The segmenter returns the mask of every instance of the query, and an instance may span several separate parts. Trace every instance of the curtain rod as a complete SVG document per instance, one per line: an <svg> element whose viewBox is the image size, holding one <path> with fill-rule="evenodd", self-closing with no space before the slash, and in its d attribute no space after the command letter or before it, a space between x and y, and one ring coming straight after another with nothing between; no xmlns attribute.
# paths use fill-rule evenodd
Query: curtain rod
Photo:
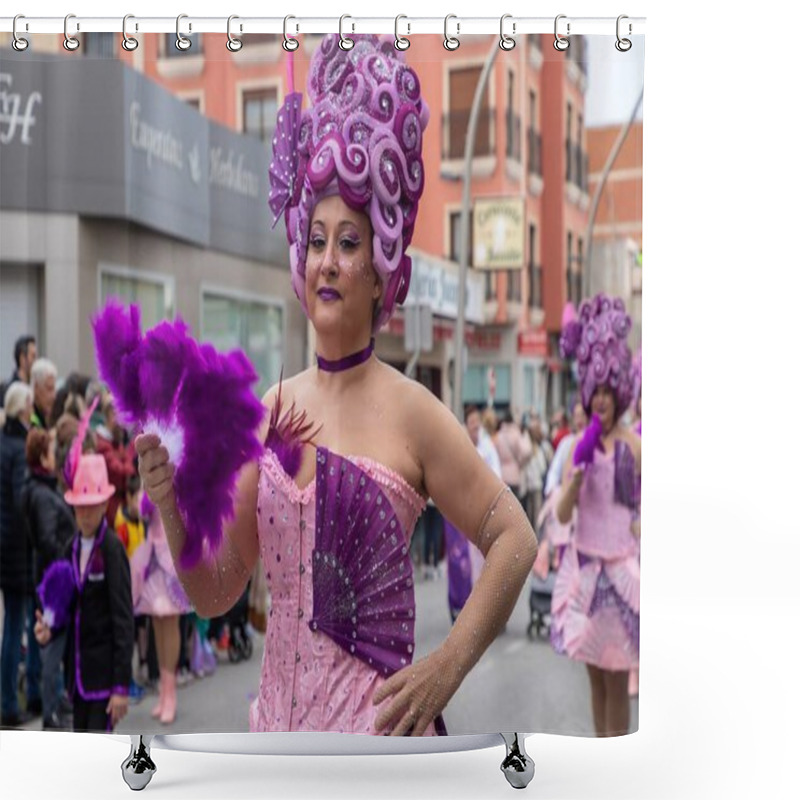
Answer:
<svg viewBox="0 0 800 800"><path fill-rule="evenodd" d="M445 17L358 17L346 15L342 17L288 17L288 35L335 33L343 31L346 36L353 33L398 34L405 36L417 34L445 34ZM560 37L572 35L617 35L618 18L558 16L557 27ZM500 34L500 17L461 17L452 14L446 27L450 37L480 34ZM555 34L556 17L518 17L504 14L503 29L506 36L540 33ZM259 33L284 34L284 17L237 17L231 20L231 33L236 36ZM71 14L67 25L70 35L86 32L122 32L122 16L108 17L86 17ZM177 17L138 17L133 15L128 18L126 30L129 35L140 33L176 32L178 21ZM180 32L185 35L192 33L228 33L229 17L200 17L181 15ZM38 17L21 15L17 21L17 34L64 33L65 17ZM623 36L645 34L645 17L622 17L621 30ZM1 16L0 32L13 32L14 16Z"/></svg>

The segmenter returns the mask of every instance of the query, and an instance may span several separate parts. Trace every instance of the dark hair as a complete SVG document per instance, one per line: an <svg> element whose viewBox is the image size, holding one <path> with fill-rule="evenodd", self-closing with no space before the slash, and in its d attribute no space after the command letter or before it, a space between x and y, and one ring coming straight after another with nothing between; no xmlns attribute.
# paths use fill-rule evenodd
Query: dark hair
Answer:
<svg viewBox="0 0 800 800"><path fill-rule="evenodd" d="M36 341L34 336L30 335L23 335L16 340L14 348L14 358L16 367L19 368L21 359L23 355L27 355L27 351L30 344L35 344Z"/></svg>
<svg viewBox="0 0 800 800"><path fill-rule="evenodd" d="M480 414L480 410L475 404L470 404L465 407L464 414L464 419L465 421L469 418L471 414L476 413Z"/></svg>
<svg viewBox="0 0 800 800"><path fill-rule="evenodd" d="M41 466L41 458L48 453L50 442L50 435L47 430L36 428L31 428L26 439L26 462L30 468L35 468Z"/></svg>
<svg viewBox="0 0 800 800"><path fill-rule="evenodd" d="M127 478L126 485L126 495L131 496L135 495L141 488L141 477L135 473Z"/></svg>

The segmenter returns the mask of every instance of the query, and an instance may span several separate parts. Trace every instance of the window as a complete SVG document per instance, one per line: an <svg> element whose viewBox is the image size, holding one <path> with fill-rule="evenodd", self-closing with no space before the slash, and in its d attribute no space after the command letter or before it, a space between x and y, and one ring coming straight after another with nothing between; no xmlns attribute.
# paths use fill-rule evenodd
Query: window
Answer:
<svg viewBox="0 0 800 800"><path fill-rule="evenodd" d="M270 386L278 381L283 360L283 309L279 306L264 301L241 298L212 290L204 290L202 297L202 338L223 353L240 347L253 365L259 377L255 392L260 397Z"/></svg>
<svg viewBox="0 0 800 800"><path fill-rule="evenodd" d="M185 50L181 50L176 47L177 37L175 33L164 33L162 40L162 56L167 58L174 57L179 57L183 55L202 55L203 51L203 43L202 34L198 33L187 33L182 31L182 37L190 39L192 43L190 47Z"/></svg>
<svg viewBox="0 0 800 800"><path fill-rule="evenodd" d="M460 260L461 211L450 212L450 259L458 263ZM470 209L469 216L469 222L470 228L467 239L467 264L471 267L473 258L472 249L472 237L473 213Z"/></svg>
<svg viewBox="0 0 800 800"><path fill-rule="evenodd" d="M572 104L568 101L567 106L566 139L566 179L569 183L573 178L572 167Z"/></svg>
<svg viewBox="0 0 800 800"><path fill-rule="evenodd" d="M581 301L582 297L583 261L583 239L578 237L577 244L577 259L576 282L575 303L576 307Z"/></svg>
<svg viewBox="0 0 800 800"><path fill-rule="evenodd" d="M172 278L138 274L132 270L101 267L100 275L101 285L101 301L104 305L111 297L116 298L127 304L137 303L141 310L141 321L143 330L148 330L163 320L172 320L174 313L174 282Z"/></svg>
<svg viewBox="0 0 800 800"><path fill-rule="evenodd" d="M481 66L449 70L449 109L443 116L443 159L463 159L466 147L466 137L470 113L481 70ZM474 150L474 156L492 155L491 134L492 113L489 107L489 86L483 92L477 123Z"/></svg>
<svg viewBox="0 0 800 800"><path fill-rule="evenodd" d="M242 96L243 110L243 132L258 138L271 148L276 122L278 106L278 93L276 87L245 91Z"/></svg>
<svg viewBox="0 0 800 800"><path fill-rule="evenodd" d="M485 301L497 301L497 274L496 270L489 270L486 274L486 288Z"/></svg>
<svg viewBox="0 0 800 800"><path fill-rule="evenodd" d="M199 97L192 97L190 98L185 98L183 99L186 104L194 108L199 111L201 111L201 101Z"/></svg>
<svg viewBox="0 0 800 800"><path fill-rule="evenodd" d="M542 308L542 274L541 265L536 263L536 227L533 225L529 225L529 260L528 264L529 274L529 285L528 304L530 308Z"/></svg>
<svg viewBox="0 0 800 800"><path fill-rule="evenodd" d="M514 302L521 302L521 283L522 269L519 269L506 270L507 278L507 300Z"/></svg>
<svg viewBox="0 0 800 800"><path fill-rule="evenodd" d="M528 97L528 102L529 106L528 113L529 125L527 129L527 169L529 174L537 175L541 176L542 172L541 159L541 135L537 133L536 118L536 93L530 89Z"/></svg>
<svg viewBox="0 0 800 800"><path fill-rule="evenodd" d="M116 58L116 49L118 45L116 33L108 32L88 32L81 35L81 48L84 56L98 58Z"/></svg>
<svg viewBox="0 0 800 800"><path fill-rule="evenodd" d="M506 108L506 156L519 161L521 156L520 147L520 127L521 123L519 115L514 113L515 84L513 71L508 71L508 92Z"/></svg>
<svg viewBox="0 0 800 800"><path fill-rule="evenodd" d="M463 393L463 400L465 404L470 403L482 405L488 402L489 396L489 386L488 375L489 365L468 365L465 375ZM496 405L504 405L510 403L511 397L511 370L508 364L494 364L496 389L494 401Z"/></svg>

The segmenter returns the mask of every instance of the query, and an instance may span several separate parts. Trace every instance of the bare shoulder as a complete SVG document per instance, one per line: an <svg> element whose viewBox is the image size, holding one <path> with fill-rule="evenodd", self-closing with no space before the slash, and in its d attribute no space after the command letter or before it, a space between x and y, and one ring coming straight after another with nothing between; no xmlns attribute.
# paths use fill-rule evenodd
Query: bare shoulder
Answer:
<svg viewBox="0 0 800 800"><path fill-rule="evenodd" d="M309 369L290 377L285 377L280 381L273 384L262 397L262 404L271 409L277 397L280 388L282 405L292 400L299 388L303 386Z"/></svg>

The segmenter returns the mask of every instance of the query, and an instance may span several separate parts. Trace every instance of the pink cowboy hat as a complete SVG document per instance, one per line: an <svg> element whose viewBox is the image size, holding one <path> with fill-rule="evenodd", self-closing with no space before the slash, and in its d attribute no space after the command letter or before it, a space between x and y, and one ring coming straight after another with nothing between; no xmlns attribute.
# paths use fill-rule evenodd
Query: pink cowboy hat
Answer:
<svg viewBox="0 0 800 800"><path fill-rule="evenodd" d="M115 489L109 482L105 459L101 455L93 454L87 454L80 457L72 488L66 492L64 498L67 503L74 506L83 506L98 505L105 502L115 493Z"/></svg>

